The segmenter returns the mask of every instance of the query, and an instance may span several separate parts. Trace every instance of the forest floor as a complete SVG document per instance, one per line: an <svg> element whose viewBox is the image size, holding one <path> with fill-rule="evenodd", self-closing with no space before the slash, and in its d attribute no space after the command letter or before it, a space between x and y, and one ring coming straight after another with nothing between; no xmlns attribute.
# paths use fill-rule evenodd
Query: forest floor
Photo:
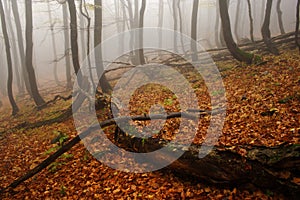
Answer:
<svg viewBox="0 0 300 200"><path fill-rule="evenodd" d="M241 155L245 155L242 145L265 146L276 146L284 143L299 144L300 134L300 56L297 50L289 50L278 56L265 55L263 59L267 62L260 65L246 65L232 60L216 63L220 70L226 91L227 105L225 124L217 145L231 146L238 149ZM250 191L237 186L230 188L222 188L204 183L194 178L179 176L167 169L148 173L137 174L121 172L110 168L101 163L91 156L81 142L62 156L39 174L21 184L10 193L0 194L0 199L145 199L284 199L284 196L273 191L264 191L257 189ZM51 144L51 140L60 132L68 136L68 140L74 137L78 134L74 126L73 119L69 119L63 122L29 129L24 126L16 130L12 128L25 122L31 123L53 118L60 114L71 104L71 100L67 101L59 100L40 111L36 110L32 101L28 96L16 99L20 107L20 114L11 118L9 106L3 106L0 111L0 163L0 188L4 188L14 180L33 168L59 148L59 143ZM130 102L133 114L147 113L154 102L159 102L165 107L166 111L179 111L178 101L170 91L155 85L148 85L137 90ZM191 81L198 97L199 107L203 109L210 109L209 100L207 96L207 89L200 78L191 71L182 69L182 73ZM45 83L41 88L41 94L48 101L58 94L66 97L70 92L61 87L56 86L51 87ZM179 119L169 119L164 127L164 136L172 140ZM202 143L210 117L201 119L199 128L193 143ZM108 118L108 110L99 110L100 121ZM105 133L109 134L113 129L107 128ZM295 183L300 184L299 179L294 179Z"/></svg>

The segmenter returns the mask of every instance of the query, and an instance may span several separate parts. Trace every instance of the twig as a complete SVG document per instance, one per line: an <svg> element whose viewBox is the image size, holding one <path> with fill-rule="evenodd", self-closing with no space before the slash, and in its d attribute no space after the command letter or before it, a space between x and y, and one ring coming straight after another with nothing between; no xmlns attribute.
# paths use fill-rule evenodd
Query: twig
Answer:
<svg viewBox="0 0 300 200"><path fill-rule="evenodd" d="M114 125L118 122L125 122L129 120L140 121L152 120L157 119L168 119L182 117L189 119L195 119L200 116L208 114L206 113L192 114L185 112L174 112L167 114L168 115L163 114L143 115L130 117L126 116L124 117L120 117L113 119L109 119L102 122L100 124L96 124L89 127L89 128L78 135L70 141L64 145L58 150L33 169L29 171L24 175L20 177L14 181L8 186L0 191L0 193L2 193L10 188L14 188L18 186L19 184L32 177L39 172L44 169L53 162L64 153L68 151L69 150L83 139L89 135L89 134L98 129L99 125L102 128L109 126Z"/></svg>

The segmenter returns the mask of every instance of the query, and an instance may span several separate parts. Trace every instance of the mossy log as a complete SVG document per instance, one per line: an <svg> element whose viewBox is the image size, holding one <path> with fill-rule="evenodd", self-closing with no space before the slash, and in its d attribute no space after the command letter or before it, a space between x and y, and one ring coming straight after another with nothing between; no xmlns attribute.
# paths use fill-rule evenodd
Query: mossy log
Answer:
<svg viewBox="0 0 300 200"><path fill-rule="evenodd" d="M300 145L284 145L273 147L251 146L222 147L218 146L212 147L211 152L203 158L199 158L199 152L202 145L191 145L180 158L167 167L178 174L193 176L199 181L208 183L223 187L241 187L247 189L259 188L266 191L270 190L278 193L282 193L290 199L297 199L300 195L300 185L295 184L295 180L300 177ZM126 136L121 136L118 143L125 147L127 151L142 152L151 152L161 148L169 143L163 140L153 139L142 140L138 138L134 138ZM165 154L165 159L171 160L172 152L174 149L170 148L170 154ZM181 146L175 146L176 150ZM203 149L211 149L211 147L207 147ZM244 152L242 157L240 151ZM156 158L152 158L154 161Z"/></svg>

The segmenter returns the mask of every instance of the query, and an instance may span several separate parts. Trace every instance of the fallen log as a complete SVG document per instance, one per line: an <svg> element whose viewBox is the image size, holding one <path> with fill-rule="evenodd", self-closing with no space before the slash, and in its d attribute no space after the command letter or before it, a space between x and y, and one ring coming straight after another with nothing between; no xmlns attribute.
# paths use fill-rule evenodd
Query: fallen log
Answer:
<svg viewBox="0 0 300 200"><path fill-rule="evenodd" d="M298 199L300 195L300 186L293 181L300 177L300 145L283 145L274 147L252 146L221 147L219 146L211 147L192 144L187 150L181 150L186 152L167 168L179 174L192 176L200 181L223 187L240 187L251 190L257 188L267 191L272 191L283 194L290 199ZM149 139L145 141L141 139L124 136L118 141L127 151L141 152L146 153L154 151L168 145L168 141L153 139ZM180 145L170 148L170 152L163 155L163 158L159 157L154 157L150 159L154 161L161 159L168 160L172 160L172 151L180 149ZM200 148L209 149L213 149L204 158L199 158ZM244 152L243 156L239 153L240 149ZM186 148L184 145L182 148Z"/></svg>
<svg viewBox="0 0 300 200"><path fill-rule="evenodd" d="M151 152L167 146L169 151L164 154L156 155L160 158L154 156L151 160L155 161L159 159L163 156L163 159L172 159L173 152L180 149L185 152L181 157L171 164L168 168L177 173L191 175L198 178L200 182L205 182L219 186L234 187L240 186L247 189L251 186L265 190L270 190L281 193L291 199L297 199L300 194L300 189L294 180L299 178L300 170L300 145L283 145L275 147L263 147L247 146L225 147L215 146L205 157L201 158L199 156L201 145L192 144L187 150L185 146L173 144L169 146L169 141L158 138L149 138L145 140L122 133L115 142L126 150L134 152ZM69 150L87 136L94 131L98 129L98 125L93 125L64 145L57 151L46 159L40 164L21 177L12 182L9 186L1 190L1 193L17 186L24 181L30 178L44 169L61 155ZM116 124L116 122L124 122L131 119L141 121L157 119L174 118L182 117L190 119L194 119L197 115L189 113L182 113L171 113L167 115L146 115L131 117L121 117L104 121L99 124L102 128ZM198 115L218 114L218 111L205 111L199 110ZM243 149L243 156L238 152ZM212 148L208 146L204 148Z"/></svg>

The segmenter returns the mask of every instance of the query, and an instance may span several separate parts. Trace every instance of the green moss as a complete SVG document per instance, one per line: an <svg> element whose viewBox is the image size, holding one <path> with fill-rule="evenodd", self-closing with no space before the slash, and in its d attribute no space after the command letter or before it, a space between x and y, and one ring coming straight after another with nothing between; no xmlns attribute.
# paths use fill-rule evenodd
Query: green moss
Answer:
<svg viewBox="0 0 300 200"><path fill-rule="evenodd" d="M244 51L239 48L237 48L238 53L242 55L245 59L248 64L251 64L253 60L254 56L254 54L250 53L248 53Z"/></svg>

